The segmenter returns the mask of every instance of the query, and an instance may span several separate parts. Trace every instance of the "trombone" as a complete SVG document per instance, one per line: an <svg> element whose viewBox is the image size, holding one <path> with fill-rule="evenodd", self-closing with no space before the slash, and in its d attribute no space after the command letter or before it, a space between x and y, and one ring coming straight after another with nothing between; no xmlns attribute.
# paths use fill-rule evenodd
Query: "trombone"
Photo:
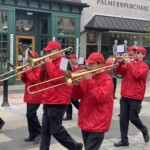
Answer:
<svg viewBox="0 0 150 150"><path fill-rule="evenodd" d="M63 85L68 84L66 85L71 86L74 80L77 80L84 77L86 75L92 73L93 75L96 74L103 72L107 70L109 70L116 66L117 65L112 64L114 65L111 65L100 68L88 71L83 70L83 72L76 73L72 73L69 71L65 71L65 72L64 76L61 76L57 78L52 79L42 82L32 85L27 88L27 91L31 94L35 94L49 89L57 87ZM36 86L37 86L53 81L60 79L63 78L65 79L65 82L52 86L45 88L35 91L31 92L31 88L35 87Z"/></svg>
<svg viewBox="0 0 150 150"><path fill-rule="evenodd" d="M131 58L129 59L136 58L135 56L127 56L129 55L119 56L113 55L112 57L116 60L120 59Z"/></svg>
<svg viewBox="0 0 150 150"><path fill-rule="evenodd" d="M38 58L33 59L29 59L28 63L24 65L16 67L17 66L9 65L14 69L12 70L7 72L0 75L0 78L3 78L1 79L0 80L1 82L7 80L16 76L20 74L24 73L29 70L31 69L28 69L23 71L19 71L22 70L25 66L26 68L29 64L30 65L32 69L41 65L42 64L39 64L35 66L35 63L39 62L44 60L45 58L50 57L57 54L67 51L72 50L70 49L74 49L71 47L67 47L69 48L66 48L51 54ZM11 73L14 73L12 76Z"/></svg>
<svg viewBox="0 0 150 150"><path fill-rule="evenodd" d="M44 61L45 58L50 57L57 54L62 53L66 51L69 51L73 49L73 47L69 47L58 51L44 56L39 58L29 59L29 62L32 67L34 67L34 64L41 61Z"/></svg>
<svg viewBox="0 0 150 150"><path fill-rule="evenodd" d="M17 66L19 67L15 66L12 66L13 70L7 72L0 75L0 78L4 78L2 79L0 79L1 82L7 80L16 76L27 71L28 70L18 72L20 71L18 70L22 70L23 68L28 66L29 64L28 63L22 66ZM11 73L14 73L12 76ZM9 77L9 75L10 75L10 76ZM7 78L7 76L8 76L8 77Z"/></svg>

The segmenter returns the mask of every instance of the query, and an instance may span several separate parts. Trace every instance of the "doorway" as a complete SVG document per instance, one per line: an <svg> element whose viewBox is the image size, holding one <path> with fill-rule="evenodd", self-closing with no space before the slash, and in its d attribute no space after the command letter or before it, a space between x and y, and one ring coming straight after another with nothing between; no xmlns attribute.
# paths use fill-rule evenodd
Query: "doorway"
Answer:
<svg viewBox="0 0 150 150"><path fill-rule="evenodd" d="M35 50L35 37L33 36L16 36L16 66L21 66L25 64L26 62L25 58L26 52L26 51L28 48L33 51ZM16 75L16 79L20 79L20 78L19 74L17 77Z"/></svg>

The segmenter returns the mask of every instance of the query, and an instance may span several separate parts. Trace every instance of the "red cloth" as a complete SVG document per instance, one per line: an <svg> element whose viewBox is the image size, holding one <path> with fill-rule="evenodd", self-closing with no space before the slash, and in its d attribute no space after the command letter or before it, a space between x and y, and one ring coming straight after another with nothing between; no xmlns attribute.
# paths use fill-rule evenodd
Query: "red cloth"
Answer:
<svg viewBox="0 0 150 150"><path fill-rule="evenodd" d="M81 67L78 63L75 65L70 66L72 67L72 72L77 72L83 69L82 65Z"/></svg>
<svg viewBox="0 0 150 150"><path fill-rule="evenodd" d="M48 90L44 91L44 98L42 102L42 103L47 104L68 104L70 103L71 95L70 97L71 92L71 88L67 85L65 84L54 88L52 88ZM60 76L64 76L64 72L63 70L59 69L60 64L61 60L64 57L62 56L61 56L57 58L52 62L49 62L45 63L45 68L48 75L47 81L48 80L60 77ZM65 82L65 81L64 77L63 78L53 81L49 82L51 83L45 84L45 87L56 85L60 84Z"/></svg>
<svg viewBox="0 0 150 150"><path fill-rule="evenodd" d="M104 64L105 60L103 56L100 52L93 52L93 54L92 52L86 61L85 59L85 62L90 63L94 63L98 62Z"/></svg>
<svg viewBox="0 0 150 150"><path fill-rule="evenodd" d="M24 98L24 102L34 104L39 104L41 103L42 95L41 93L31 94L28 93L27 88L31 85L41 82L44 80L44 73L41 68L42 67L36 67L35 69L27 71L27 72L21 74L21 79L25 84ZM39 86L35 86L37 87L33 87L32 90L32 91L36 91L42 88Z"/></svg>
<svg viewBox="0 0 150 150"><path fill-rule="evenodd" d="M146 49L144 47L140 46L137 48L137 51L142 52L145 56L146 54Z"/></svg>
<svg viewBox="0 0 150 150"><path fill-rule="evenodd" d="M73 58L77 59L76 55L75 54L71 54L67 57L70 59L74 59Z"/></svg>
<svg viewBox="0 0 150 150"><path fill-rule="evenodd" d="M147 65L144 61L140 61L136 63L134 62L129 63L125 65L121 65L120 63L120 66L116 68L116 72L119 74L123 75L122 83L121 88L121 95L122 97L134 99L139 100L143 100L146 88L146 81L148 74L149 70Z"/></svg>
<svg viewBox="0 0 150 150"><path fill-rule="evenodd" d="M56 49L60 49L61 47L60 43L59 43L55 41L52 41L48 42L47 46L43 48L44 51L48 51Z"/></svg>
<svg viewBox="0 0 150 150"><path fill-rule="evenodd" d="M113 93L114 89L113 88L113 84L112 79L107 73L103 72L94 76L93 79L87 80L84 79L80 81L80 85L78 86L73 85L72 88L72 97L75 99L81 99L79 107L78 118L78 124L81 129L85 131L92 132L105 132L109 129L112 117L113 107L114 100L113 97Z"/></svg>
<svg viewBox="0 0 150 150"><path fill-rule="evenodd" d="M132 51L136 51L137 49L137 47L135 46L130 46L130 48L129 46L127 50Z"/></svg>

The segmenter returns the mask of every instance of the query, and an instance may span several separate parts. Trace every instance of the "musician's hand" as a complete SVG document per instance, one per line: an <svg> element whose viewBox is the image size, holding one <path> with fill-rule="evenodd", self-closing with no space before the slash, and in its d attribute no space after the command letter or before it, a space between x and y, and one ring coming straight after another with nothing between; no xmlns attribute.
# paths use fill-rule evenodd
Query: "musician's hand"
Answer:
<svg viewBox="0 0 150 150"><path fill-rule="evenodd" d="M126 58L124 59L125 63L130 63L131 59L130 58Z"/></svg>
<svg viewBox="0 0 150 150"><path fill-rule="evenodd" d="M47 58L46 57L44 61L47 62L52 62L52 58L48 57Z"/></svg>
<svg viewBox="0 0 150 150"><path fill-rule="evenodd" d="M26 69L26 67L24 67L23 70L24 72Z"/></svg>
<svg viewBox="0 0 150 150"><path fill-rule="evenodd" d="M26 70L28 70L32 69L32 68L29 64L26 68Z"/></svg>
<svg viewBox="0 0 150 150"><path fill-rule="evenodd" d="M92 74L88 74L83 77L87 80L92 79Z"/></svg>
<svg viewBox="0 0 150 150"><path fill-rule="evenodd" d="M80 80L74 80L74 85L77 86L80 84Z"/></svg>

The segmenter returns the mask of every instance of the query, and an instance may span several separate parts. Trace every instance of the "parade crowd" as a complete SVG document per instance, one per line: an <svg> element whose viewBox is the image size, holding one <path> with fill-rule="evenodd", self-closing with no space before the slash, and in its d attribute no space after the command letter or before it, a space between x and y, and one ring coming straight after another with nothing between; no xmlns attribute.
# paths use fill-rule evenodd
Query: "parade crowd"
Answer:
<svg viewBox="0 0 150 150"><path fill-rule="evenodd" d="M84 145L85 150L99 150L105 137L105 133L108 132L110 127L113 113L113 108L115 96L115 92L117 79L115 75L122 75L120 106L119 120L120 130L120 140L115 142L113 146L118 147L129 146L128 134L129 122L135 125L141 132L145 143L149 142L149 134L147 126L142 122L139 116L142 106L142 100L143 102L146 88L146 82L149 71L148 65L143 60L146 55L146 49L141 46L132 46L127 48L127 53L122 55L112 55L109 59L105 60L101 52L92 52L83 64L79 64L77 57L74 53L66 54L65 56L65 52L61 52L61 44L56 41L49 41L43 49L45 54L42 61L38 61L33 65L38 67L33 68L30 64L23 68L24 71L21 75L21 81L25 84L24 101L26 104L26 114L28 131L29 136L25 138L25 142L29 142L33 141L40 144L39 150L49 150L51 143L51 135L62 145L69 150L82 150ZM72 120L73 109L72 108L72 103L78 110L78 125L81 131L83 143L75 141L62 124L62 121ZM71 67L69 71L64 70L60 68L61 63L63 59L66 59ZM37 115L37 111L41 104L43 104L43 110L42 123L41 125ZM0 120L0 131L6 122L1 117ZM35 52L32 51L33 58L28 59L38 59L39 55Z"/></svg>

